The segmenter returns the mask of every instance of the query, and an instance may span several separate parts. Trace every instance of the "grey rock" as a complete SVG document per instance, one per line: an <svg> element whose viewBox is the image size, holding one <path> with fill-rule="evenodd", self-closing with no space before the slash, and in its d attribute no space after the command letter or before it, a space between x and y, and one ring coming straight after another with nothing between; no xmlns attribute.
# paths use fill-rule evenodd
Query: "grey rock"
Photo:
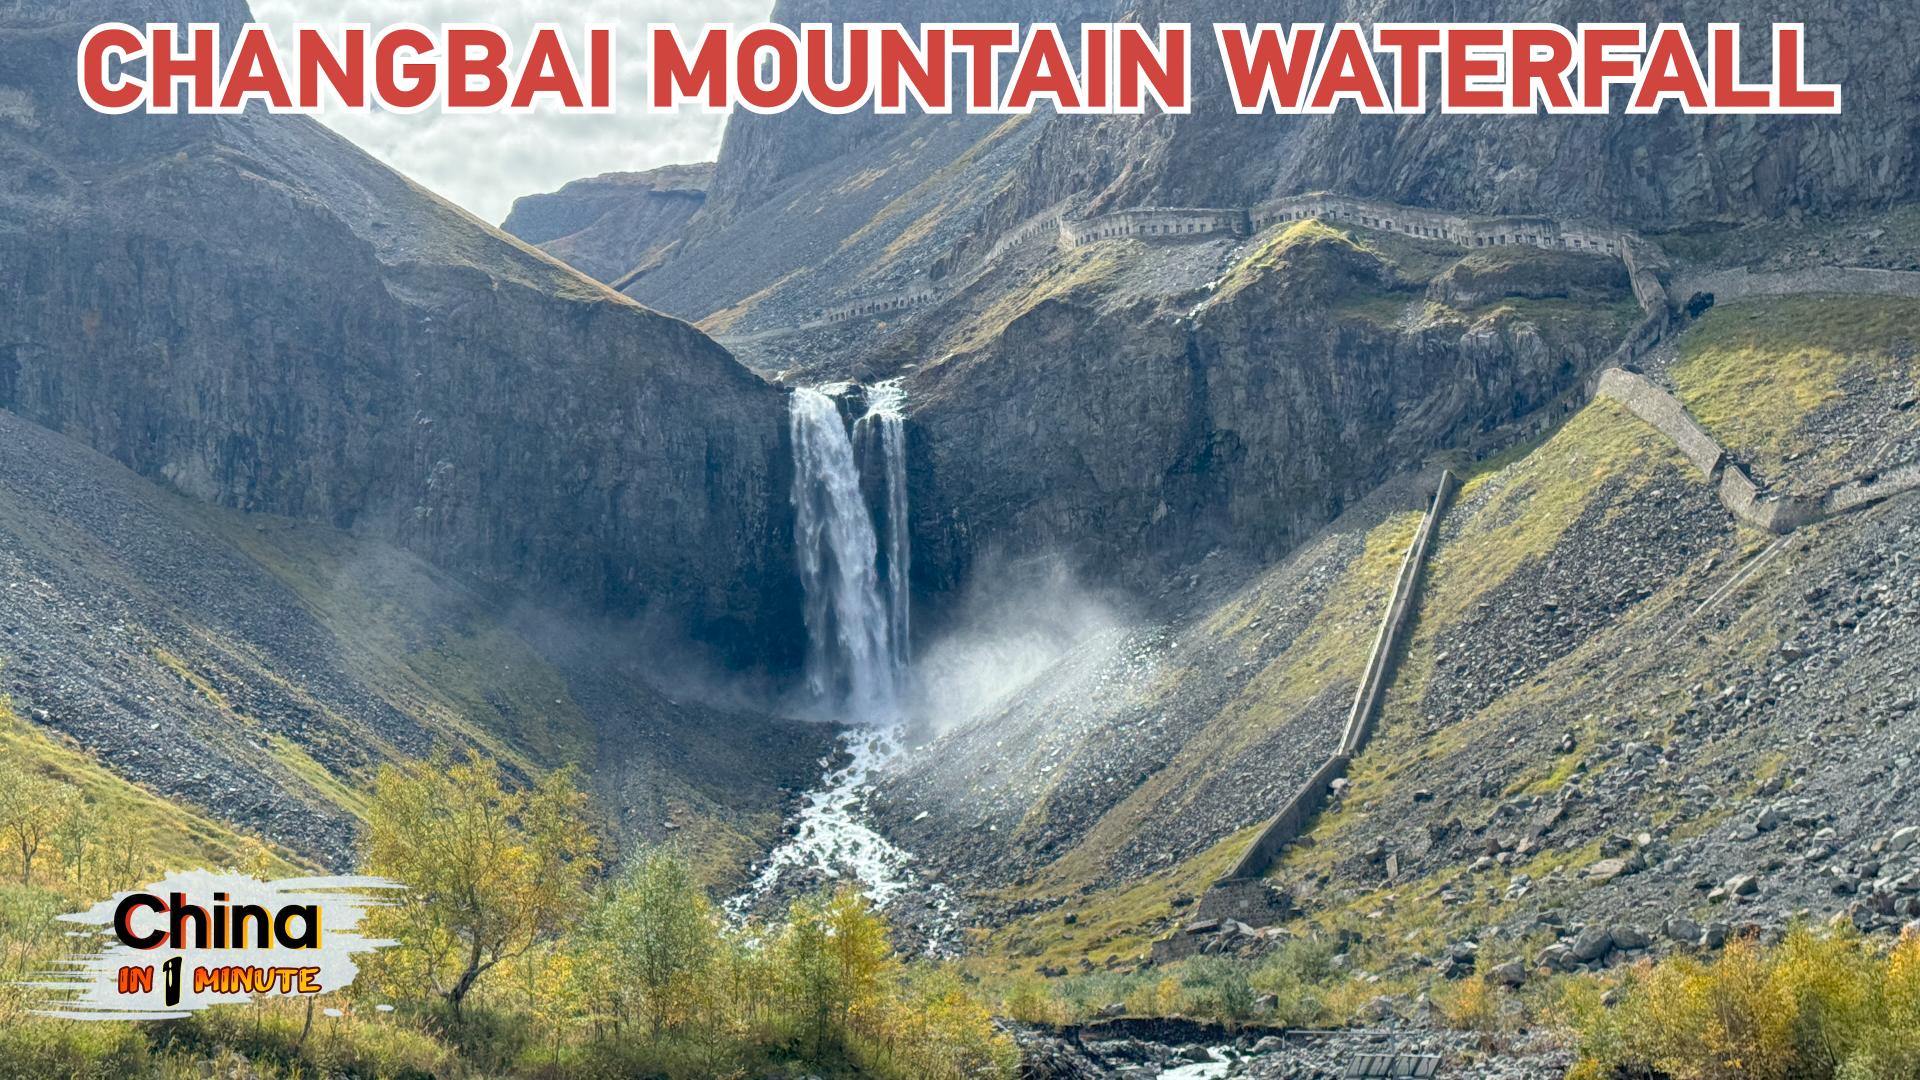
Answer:
<svg viewBox="0 0 1920 1080"><path fill-rule="evenodd" d="M1651 936L1638 927L1616 924L1609 931L1614 947L1624 950L1641 949L1647 948L1652 942Z"/></svg>
<svg viewBox="0 0 1920 1080"><path fill-rule="evenodd" d="M640 173L620 172L570 182L555 192L517 198L501 229L536 246L598 280L612 284L633 269L657 246L670 241L702 205L713 168L712 163L668 166Z"/></svg>
<svg viewBox="0 0 1920 1080"><path fill-rule="evenodd" d="M1702 934L1702 928L1690 917L1683 915L1675 915L1666 920L1662 927L1662 933L1672 941L1687 944L1699 944Z"/></svg>
<svg viewBox="0 0 1920 1080"><path fill-rule="evenodd" d="M1523 985L1527 978L1527 973L1524 965L1517 961L1510 961L1493 967L1487 974L1488 980L1493 983L1515 987Z"/></svg>
<svg viewBox="0 0 1920 1080"><path fill-rule="evenodd" d="M1643 862L1637 865L1632 858L1611 858L1596 861L1587 868L1587 880L1596 885L1608 883L1618 877L1633 873L1644 866Z"/></svg>
<svg viewBox="0 0 1920 1080"><path fill-rule="evenodd" d="M1605 926L1590 926L1578 934L1570 947L1570 952L1574 959L1583 962L1593 961L1602 957L1613 947L1614 942L1611 934Z"/></svg>

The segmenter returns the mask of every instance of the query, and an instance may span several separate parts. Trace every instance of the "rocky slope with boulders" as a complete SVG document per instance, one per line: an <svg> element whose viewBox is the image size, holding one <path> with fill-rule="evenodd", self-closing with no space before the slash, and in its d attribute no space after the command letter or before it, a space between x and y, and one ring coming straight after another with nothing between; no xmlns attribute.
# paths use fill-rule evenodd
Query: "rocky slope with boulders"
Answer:
<svg viewBox="0 0 1920 1080"><path fill-rule="evenodd" d="M1179 661L1135 675L1155 712L1148 732L1174 730L1186 743L1127 796L1147 807L1128 815L1106 811L1107 820L1158 843L1126 851L1118 879L1088 871L1102 848L1100 827L1063 832L1075 845L1049 858L1030 853L1034 839L1073 820L1071 811L1038 798L999 820L977 810L1026 793L1081 790L1119 756L1089 723L1113 712L1101 696L1126 691L1117 670L1093 696L1075 695L1088 676L1074 655L928 748L889 790L926 799L930 788L949 825L890 808L888 830L931 862L1019 866L1018 873L973 878L971 924L979 929L978 954L1012 970L1054 977L1134 971L1138 965L1206 953L1255 961L1293 936L1339 937L1337 965L1354 979L1378 986L1378 1015L1416 1019L1422 987L1479 978L1516 989L1557 973L1602 971L1675 952L1710 954L1741 935L1776 941L1795 920L1895 935L1920 920L1920 805L1906 793L1920 755L1920 574L1913 491L1778 538L1738 527L1698 471L1668 440L1613 401L1595 401L1523 451L1481 464L1456 464L1469 477L1443 523L1375 739L1335 785L1307 834L1285 848L1266 879L1278 900L1238 918L1207 916L1204 895L1250 836L1229 817L1209 821L1174 794L1226 775L1278 779L1296 767L1266 751L1236 760L1205 737L1225 726L1191 690L1237 693L1253 732L1311 746L1315 690L1339 691L1343 650L1363 654L1379 610L1364 587L1306 588L1276 576L1269 585L1213 588L1158 632L1185 650ZM1743 408L1763 411L1789 399L1804 403L1778 437L1786 445L1839 428L1876 440L1890 428L1905 430L1900 405L1919 373L1905 344L1920 307L1908 299L1851 300L1845 362L1768 382L1771 366L1815 341L1824 298L1765 301L1772 335L1744 354L1749 389ZM1703 366L1755 310L1742 303L1715 310L1649 361L1647 374L1697 395ZM998 743L1022 734L1021 717L1054 694L1085 704L1036 728L1057 744ZM1404 511L1359 524L1368 551L1398 554L1411 534ZM1254 626L1288 627L1283 604L1298 604L1313 614L1274 654L1244 647ZM1294 558L1321 566L1337 542L1330 533ZM1205 649L1238 640L1233 662L1209 661ZM1200 844L1167 833L1177 822L1202 825ZM1712 422L1731 431L1746 421L1742 411L1717 411ZM1316 627L1361 631L1316 647ZM1385 575L1359 576L1384 601ZM1297 685L1292 694L1249 693L1262 685Z"/></svg>
<svg viewBox="0 0 1920 1080"><path fill-rule="evenodd" d="M833 734L826 726L774 720L754 711L700 704L661 679L659 648L627 623L586 620L576 611L487 593L399 548L325 525L216 507L170 492L66 437L0 411L0 682L17 716L64 736L119 776L333 870L351 869L364 793L382 765L440 751L487 753L521 780L573 765L597 793L614 855L632 842L684 837L700 849L699 869L717 883L734 883L800 790L811 783Z"/></svg>

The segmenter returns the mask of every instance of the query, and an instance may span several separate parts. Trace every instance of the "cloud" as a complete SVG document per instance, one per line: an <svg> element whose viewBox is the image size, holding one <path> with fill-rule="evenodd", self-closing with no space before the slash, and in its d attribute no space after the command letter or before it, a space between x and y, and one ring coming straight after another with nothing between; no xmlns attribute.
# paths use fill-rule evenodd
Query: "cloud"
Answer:
<svg viewBox="0 0 1920 1080"><path fill-rule="evenodd" d="M314 22L331 31L341 23L364 22L375 28L410 21L435 29L447 22L486 22L504 29L519 50L539 22L557 22L576 57L585 57L584 26L591 21L616 24L616 113L565 117L546 104L531 114L444 115L435 110L406 115L378 112L359 115L333 109L320 116L322 122L413 179L489 221L502 222L516 196L553 190L571 180L610 171L637 171L670 164L712 160L717 154L726 117L692 110L658 116L647 111L646 27L649 22L675 22L685 38L706 22L754 23L768 18L773 0L588 0L584 3L532 0L252 0L254 18L270 25L283 48L290 46L295 22Z"/></svg>

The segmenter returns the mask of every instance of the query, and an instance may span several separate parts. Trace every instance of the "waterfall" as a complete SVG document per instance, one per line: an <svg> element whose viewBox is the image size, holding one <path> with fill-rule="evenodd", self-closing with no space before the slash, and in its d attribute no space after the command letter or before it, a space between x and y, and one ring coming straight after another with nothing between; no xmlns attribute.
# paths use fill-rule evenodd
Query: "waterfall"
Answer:
<svg viewBox="0 0 1920 1080"><path fill-rule="evenodd" d="M870 455L876 432L884 499L882 503L886 542L882 553L885 563L890 656L894 671L904 677L910 658L908 583L910 558L904 424L902 411L905 395L897 380L889 380L873 386L868 395L868 412L855 423L854 444ZM863 476L872 470L862 468Z"/></svg>
<svg viewBox="0 0 1920 1080"><path fill-rule="evenodd" d="M791 397L790 420L795 469L793 493L797 563L804 591L804 619L808 634L806 672L809 689L817 701L844 709L844 719L861 724L882 724L897 720L908 655L907 573L909 569L903 428L898 388L882 385L870 394L868 411L857 421L851 438L833 398L816 389L797 388ZM870 478L880 490L881 522L887 540L883 551L862 481ZM855 444L878 443L879 468L862 471L856 456Z"/></svg>

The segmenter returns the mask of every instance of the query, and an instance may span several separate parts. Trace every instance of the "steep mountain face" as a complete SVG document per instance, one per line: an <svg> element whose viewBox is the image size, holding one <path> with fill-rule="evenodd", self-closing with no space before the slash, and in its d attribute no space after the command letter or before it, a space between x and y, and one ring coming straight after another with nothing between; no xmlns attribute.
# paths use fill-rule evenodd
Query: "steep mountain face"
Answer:
<svg viewBox="0 0 1920 1080"><path fill-rule="evenodd" d="M616 282L628 273L665 257L685 224L701 208L712 173L712 163L674 165L637 173L610 173L569 183L556 192L519 198L500 228L602 282Z"/></svg>
<svg viewBox="0 0 1920 1080"><path fill-rule="evenodd" d="M1489 275L1485 257L1363 230L1349 237L1310 225L1273 229L1241 246L1219 241L1220 264L1208 267L1196 249L1119 240L1074 252L1008 302L935 341L938 358L913 367L904 378L915 428L915 572L930 594L968 577L972 562L987 550L1014 557L1066 551L1096 580L1125 582L1142 592L1215 551L1261 564L1279 560L1395 472L1418 470L1428 454L1469 444L1495 426L1540 409L1598 363L1640 317L1616 261L1533 252ZM1460 281L1488 282L1462 299ZM1467 302L1458 309L1440 301L1449 293Z"/></svg>
<svg viewBox="0 0 1920 1080"><path fill-rule="evenodd" d="M565 596L596 612L654 620L665 630L707 641L727 663L789 665L799 607L789 563L784 394L745 370L695 329L648 311L442 202L304 117L97 116L70 91L74 45L86 23L35 17L6 27L6 112L0 126L14 181L0 206L0 405L195 496L222 505L332 523L389 539L474 579Z"/></svg>
<svg viewBox="0 0 1920 1080"><path fill-rule="evenodd" d="M789 114L735 123L716 169L715 196L672 261L630 282L629 293L704 322L749 364L791 384L895 379L906 394L917 629L936 648L967 585L1057 558L1126 600L1125 615L906 760L875 800L882 829L975 903L984 954L1009 966L1128 959L1183 918L1269 816L1314 773L1337 739L1434 466L1447 464L1467 482L1444 522L1378 731L1328 810L1281 856L1272 880L1325 924L1358 926L1381 963L1409 978L1464 935L1535 940L1551 925L1685 926L1745 921L1777 927L1799 906L1876 927L1920 913L1895 884L1913 860L1880 857L1916 808L1892 787L1913 770L1912 493L1775 542L1742 526L1664 434L1582 387L1641 320L1670 314L1659 297L1637 305L1623 264L1575 251L1468 251L1351 220L1255 228L1251 237L1063 236L1058 222L1147 206L1239 208L1320 189L1463 213L1544 214L1640 231L1667 285L1721 266L1806 270L1836 261L1893 269L1920 265L1913 187L1914 61L1872 47L1914 31L1907 10L1846 1L1808 22L1808 77L1849 87L1842 117L1470 117L1240 117L1230 111L1209 34L1198 35L1192 116L888 120ZM1734 302L1682 312L1647 366L1772 493L1813 494L1913 462L1911 302L1886 298ZM1692 3L1540 6L1541 21L1683 21L1702 43L1708 21L1742 20L1749 71L1770 62L1760 26L1804 12ZM1157 0L1133 12L1143 23L1237 21L1247 14L1207 0ZM1403 19L1507 21L1512 10L1473 0L1393 12ZM1289 20L1372 20L1372 8L1330 0L1287 12ZM1710 891L1744 873L1761 879L1751 892ZM1044 916L1069 897L1079 922ZM1859 807L1819 805L1865 787ZM853 19L838 4L808 17Z"/></svg>
<svg viewBox="0 0 1920 1080"><path fill-rule="evenodd" d="M1162 574L1220 545L1257 560L1281 556L1388 475L1543 405L1587 373L1627 329L1609 317L1569 334L1502 331L1399 311L1371 320L1303 312L1301 295L1266 301L1257 289L1211 305L1201 288L1253 253L1219 251L1149 287L1110 288L1105 272L1148 264L1117 247L1106 270L1091 271L1053 243L1051 221L1143 206L1248 207L1268 198L1322 189L1459 212L1553 214L1644 230L1702 230L1761 217L1858 213L1913 194L1909 124L1916 84L1911 60L1855 47L1860 34L1894 39L1907 30L1908 14L1862 3L1809 23L1808 77L1857 87L1842 117L1686 117L1673 107L1654 117L1511 118L1455 115L1242 117L1232 112L1211 34L1195 35L1193 114L1128 117L829 117L803 107L778 115L734 118L708 199L668 261L627 280L626 292L664 310L699 320L753 367L793 382L904 376L915 426L916 585L931 611L984 550L1068 552L1104 584L1151 592ZM1790 12L1680 4L1584 9L1559 3L1535 14L1570 25L1583 20L1682 21L1704 43L1708 19L1740 18L1753 30ZM1458 311L1493 310L1507 297L1497 281L1481 296L1468 266L1426 298ZM1133 13L1144 22L1211 23L1245 16L1216 3L1164 0ZM783 5L781 21L853 21L873 14L857 4ZM1512 13L1482 2L1395 17L1493 21ZM1328 22L1372 16L1353 5L1325 1L1288 17ZM1764 71L1770 43L1748 32L1746 66ZM1428 284L1433 270L1385 287L1378 300ZM1070 22L1099 12L1022 13ZM952 17L990 17L970 4Z"/></svg>
<svg viewBox="0 0 1920 1080"><path fill-rule="evenodd" d="M653 308L692 320L733 347L762 331L818 319L826 310L866 295L904 290L925 279L940 254L962 237L1039 129L1030 123L1007 123L1003 117L962 115L883 117L891 122L863 152L837 155L791 179L766 182L753 206L736 208L726 228L708 224L704 215L718 213L718 183L727 166L716 166L715 187L669 258L640 266L620 283L623 293ZM792 116L801 128L823 121L862 122L857 115L806 119L802 109L770 119ZM743 352L743 360L765 372L772 357ZM809 140L805 132L781 130L781 139ZM723 147L723 160L737 151Z"/></svg>
<svg viewBox="0 0 1920 1080"><path fill-rule="evenodd" d="M615 840L664 837L670 820L698 838L711 877L729 881L785 808L783 789L804 787L831 734L828 729L669 699L643 664L651 644L628 627L474 590L468 582L384 541L278 515L240 512L171 492L65 436L0 411L0 643L7 694L17 715L62 734L114 774L333 869L351 867L359 811L381 764L442 750L486 752L522 778L571 764L589 772Z"/></svg>
<svg viewBox="0 0 1920 1080"><path fill-rule="evenodd" d="M805 106L768 116L738 110L730 119L706 209L690 234L688 246L696 246L709 236L736 225L742 214L769 202L792 179L837 160L861 156L874 159L873 148L915 124L911 116L882 116L870 110L835 117ZM927 0L908 9L887 0L777 0L769 21L796 28L805 23L901 22L916 36L921 23L1010 21L1027 22L1051 21L1066 25L1112 18L1114 5L1108 0L1049 0L1021 3L1004 0ZM956 74L956 84L964 87L964 76Z"/></svg>
<svg viewBox="0 0 1920 1080"><path fill-rule="evenodd" d="M1351 928L1354 962L1398 990L1518 960L1521 973L1603 967L1678 945L1716 947L1732 933L1778 934L1798 912L1884 932L1920 915L1908 889L1917 855L1893 834L1914 823L1920 602L1912 490L1777 538L1742 528L1675 442L1616 401L1598 398L1519 452L1464 469L1465 484L1444 517L1373 741L1347 768L1345 781L1267 873L1272 886L1320 928ZM1330 751L1414 522L1419 493L1386 489L1244 585L1201 579L1184 614L1095 637L910 759L882 791L886 829L975 899L976 952L1001 969L1134 964L1149 941L1196 919L1195 903ZM1913 299L1812 296L1720 306L1647 362L1649 376L1780 491L1827 487L1916 460ZM1604 931L1596 952L1562 949L1580 929Z"/></svg>
<svg viewBox="0 0 1920 1080"><path fill-rule="evenodd" d="M1002 199L994 227L1005 228L1075 192L1091 192L1095 206L1245 206L1275 195L1330 189L1403 204L1485 213L1542 213L1610 221L1652 231L1713 222L1864 210L1915 197L1916 144L1911 119L1920 94L1920 70L1911 56L1872 43L1905 39L1919 27L1913 10L1868 2L1838 2L1814 14L1786 3L1545 3L1528 11L1526 18L1574 27L1578 22L1684 23L1697 48L1707 41L1708 21L1742 22L1745 71L1768 72L1772 50L1764 29L1774 21L1807 23L1806 68L1810 81L1845 85L1844 114L1836 116L1685 116L1672 106L1655 116L1621 116L1625 91L1616 92L1614 115L1543 118L1516 123L1511 117L1442 114L1436 106L1417 117L1362 116L1350 108L1325 116L1241 116L1233 111L1210 25L1248 19L1244 8L1214 0L1152 0L1137 11L1142 23L1190 22L1195 26L1193 114L1186 116L1083 118L1051 128ZM1393 19L1448 22L1510 21L1514 10L1491 0L1395 8ZM1289 22L1373 21L1374 5L1321 0L1287 10ZM1430 60L1428 96L1438 93L1438 63ZM1391 61L1381 55L1382 76L1393 79Z"/></svg>
<svg viewBox="0 0 1920 1080"><path fill-rule="evenodd" d="M221 21L229 42L248 15L242 3L8 6L0 20L0 391L0 653L16 711L119 776L326 867L347 868L366 791L383 763L444 749L488 753L521 779L580 765L606 813L612 842L687 837L710 881L732 883L831 750L832 728L770 718L741 691L718 707L703 671L776 681L800 660L800 598L792 561L785 393L746 370L698 330L641 306L426 192L307 118L269 116L98 116L72 92L75 45L86 27L110 18ZM670 200L699 177L657 175L644 182Z"/></svg>

